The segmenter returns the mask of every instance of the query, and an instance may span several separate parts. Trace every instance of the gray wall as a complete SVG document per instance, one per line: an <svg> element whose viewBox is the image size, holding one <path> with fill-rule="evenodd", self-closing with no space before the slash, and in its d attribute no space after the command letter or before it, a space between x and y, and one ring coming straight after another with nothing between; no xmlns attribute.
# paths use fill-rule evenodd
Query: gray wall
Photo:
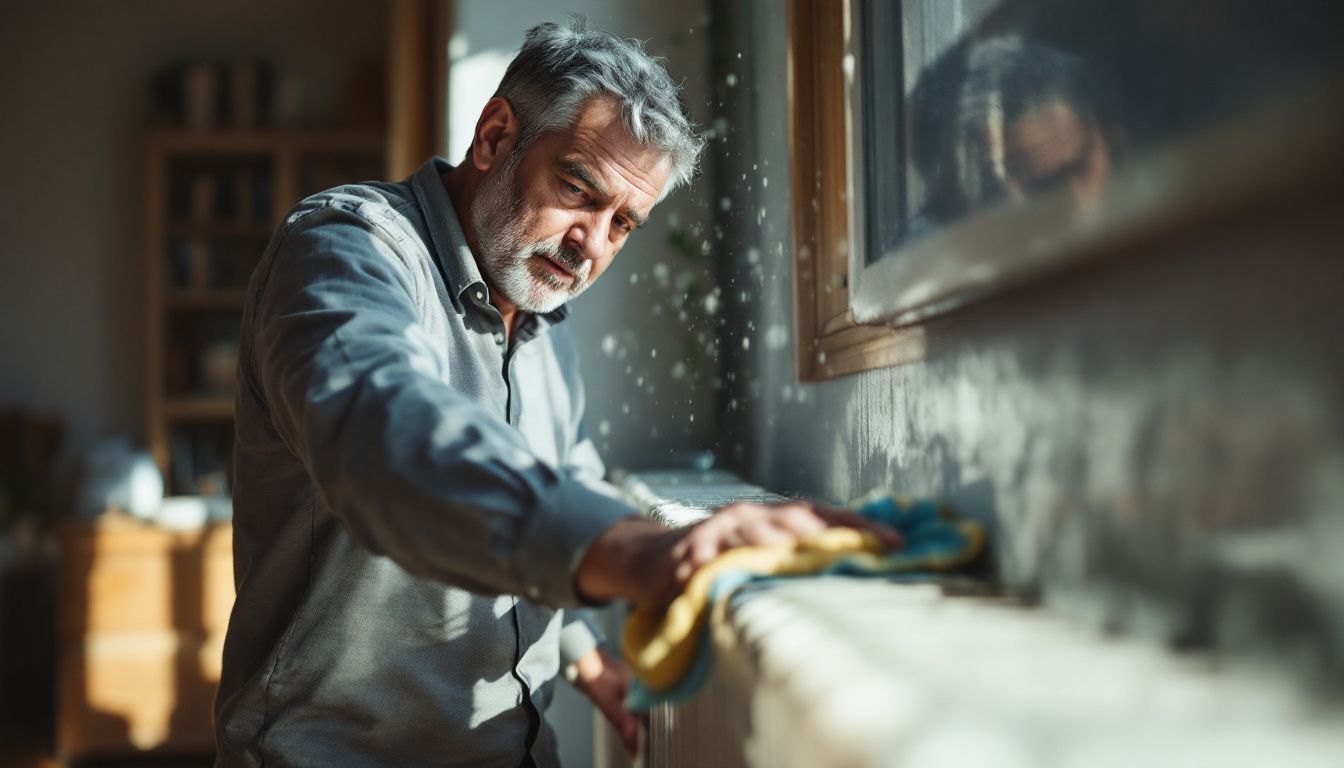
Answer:
<svg viewBox="0 0 1344 768"><path fill-rule="evenodd" d="M693 281L704 291L715 277L710 261L691 258L668 243L670 234L710 221L708 185L698 185L659 204L646 228L634 235L598 283L575 302L571 318L579 340L588 402L587 427L609 465L629 467L665 465L679 449L707 446L713 441L716 363L713 328L703 315L683 307L681 287ZM708 63L707 6L703 0L685 4L591 0L560 5L539 0L460 0L449 49L448 158L457 163L465 153L475 121L529 27L545 21L565 23L570 12L584 14L591 26L645 41L647 52L663 57L674 80L685 82L685 98L694 118L702 123L708 111L705 79ZM563 764L575 767L593 764L592 707L568 685L559 684L548 718L559 736Z"/></svg>
<svg viewBox="0 0 1344 768"><path fill-rule="evenodd" d="M706 291L715 277L707 259L690 258L668 243L672 232L687 231L710 219L708 185L696 185L692 190L679 192L657 206L648 226L633 236L598 284L575 302L573 317L585 371L589 430L609 464L631 467L665 464L680 449L706 446L713 440L715 356L713 327L702 313L687 312L682 305L683 287L691 282ZM684 81L687 106L696 120L703 122L708 112L705 77L708 59L707 6L702 0L688 4L602 0L556 4L533 0L477 0L458 2L455 30L450 46L448 158L457 163L465 153L475 121L528 28L544 21L565 23L570 12L584 15L591 26L645 41L648 52L663 57L674 80Z"/></svg>
<svg viewBox="0 0 1344 768"><path fill-rule="evenodd" d="M68 0L54 3L22 0L0 4L0 106L0 161L5 183L0 229L0 406L19 405L57 416L66 422L70 446L76 449L109 432L145 437L143 229L143 135L150 109L149 78L155 69L183 56L226 59L247 55L265 56L311 83L305 98L319 114L339 100L337 85L354 64L380 60L385 46L384 8L378 3L334 3L315 0L273 3L251 0L223 3L140 0L131 4Z"/></svg>
<svg viewBox="0 0 1344 768"><path fill-rule="evenodd" d="M731 304L724 348L734 351L735 388L725 405L724 448L751 479L772 489L800 492L842 502L875 488L946 499L962 512L994 523L993 570L1008 584L1094 623L1184 644L1248 650L1321 682L1344 677L1344 561L1331 551L1344 539L1344 374L1340 196L1308 197L1191 225L1117 256L971 306L928 324L928 355L922 362L801 386L793 373L792 304L789 280L786 75L782 2L754 2L719 9L718 89L737 93L721 113L732 134L719 157L721 193L733 199L732 213L723 216L725 279L751 296Z"/></svg>

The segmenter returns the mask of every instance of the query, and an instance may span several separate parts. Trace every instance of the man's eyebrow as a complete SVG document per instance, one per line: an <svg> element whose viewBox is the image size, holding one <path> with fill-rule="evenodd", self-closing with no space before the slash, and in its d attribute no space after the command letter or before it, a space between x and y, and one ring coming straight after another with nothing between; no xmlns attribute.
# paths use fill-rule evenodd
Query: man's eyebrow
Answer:
<svg viewBox="0 0 1344 768"><path fill-rule="evenodd" d="M610 192L595 176L586 166L575 160L562 159L557 162L558 169L562 172L578 179L599 195L605 197L610 197Z"/></svg>
<svg viewBox="0 0 1344 768"><path fill-rule="evenodd" d="M642 228L647 222L647 218L631 208L627 208L623 213L624 216L631 221L635 229Z"/></svg>
<svg viewBox="0 0 1344 768"><path fill-rule="evenodd" d="M562 158L557 163L557 168L562 172L579 180L601 197L611 197L610 192L585 165L576 160ZM633 223L635 230L643 227L647 222L647 217L640 214L632 208L627 208L621 213Z"/></svg>

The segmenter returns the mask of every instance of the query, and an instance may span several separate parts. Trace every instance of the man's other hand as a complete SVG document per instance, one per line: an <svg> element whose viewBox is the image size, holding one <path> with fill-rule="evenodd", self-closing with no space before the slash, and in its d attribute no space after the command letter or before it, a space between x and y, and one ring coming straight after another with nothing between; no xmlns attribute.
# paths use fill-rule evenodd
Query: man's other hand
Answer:
<svg viewBox="0 0 1344 768"><path fill-rule="evenodd" d="M574 685L589 698L593 704L616 730L631 757L635 757L638 744L639 718L625 709L624 702L629 688L630 672L626 664L598 647L594 648L574 663Z"/></svg>
<svg viewBox="0 0 1344 768"><path fill-rule="evenodd" d="M644 518L634 516L619 521L591 543L576 572L575 583L580 594L597 601L624 597L637 605L668 602L687 583L695 571L733 547L764 545L808 538L831 526L844 526L870 532L891 549L901 545L899 533L854 513L808 502L765 504L742 502L724 506L701 522L673 530Z"/></svg>

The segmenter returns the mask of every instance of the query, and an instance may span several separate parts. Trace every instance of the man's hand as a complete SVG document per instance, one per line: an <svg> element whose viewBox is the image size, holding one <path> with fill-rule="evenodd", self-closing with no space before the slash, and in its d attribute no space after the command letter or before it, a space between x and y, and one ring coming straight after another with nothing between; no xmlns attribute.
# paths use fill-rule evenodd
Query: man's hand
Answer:
<svg viewBox="0 0 1344 768"><path fill-rule="evenodd" d="M678 587L684 585L697 569L711 562L726 550L740 546L760 546L809 538L830 527L848 527L871 532L890 549L902 544L898 533L852 512L807 502L764 504L740 502L722 507L706 519L684 529L685 535L673 545L671 554L675 564L672 578Z"/></svg>
<svg viewBox="0 0 1344 768"><path fill-rule="evenodd" d="M642 517L622 519L597 538L585 553L574 578L578 593L596 601L623 597L638 605L667 602L683 587L695 571L732 547L762 545L807 538L830 526L843 526L871 532L891 549L901 544L900 534L854 513L807 502L763 504L741 502L724 506L704 520L684 528L670 529Z"/></svg>
<svg viewBox="0 0 1344 768"><path fill-rule="evenodd" d="M627 751L633 758L636 754L638 741L639 717L625 709L624 702L629 687L630 673L624 662L608 654L598 646L574 663L575 675L574 685L587 696L619 734Z"/></svg>

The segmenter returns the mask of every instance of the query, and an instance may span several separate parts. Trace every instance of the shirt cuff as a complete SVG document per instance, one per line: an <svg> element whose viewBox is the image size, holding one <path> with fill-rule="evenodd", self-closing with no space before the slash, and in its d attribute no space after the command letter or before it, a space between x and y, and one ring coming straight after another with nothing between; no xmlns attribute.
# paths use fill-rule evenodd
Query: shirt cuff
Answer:
<svg viewBox="0 0 1344 768"><path fill-rule="evenodd" d="M573 610L566 610L565 615L565 622L559 634L559 648L561 667L565 668L574 663L597 647L602 641L601 633L590 621L586 615Z"/></svg>
<svg viewBox="0 0 1344 768"><path fill-rule="evenodd" d="M639 514L636 510L624 502L593 490L580 482L567 480L542 499L522 540L518 558L515 562L515 577L523 586L525 597L534 602L557 608L574 607L594 604L581 599L575 588L575 574L582 558L593 541L618 521Z"/></svg>

